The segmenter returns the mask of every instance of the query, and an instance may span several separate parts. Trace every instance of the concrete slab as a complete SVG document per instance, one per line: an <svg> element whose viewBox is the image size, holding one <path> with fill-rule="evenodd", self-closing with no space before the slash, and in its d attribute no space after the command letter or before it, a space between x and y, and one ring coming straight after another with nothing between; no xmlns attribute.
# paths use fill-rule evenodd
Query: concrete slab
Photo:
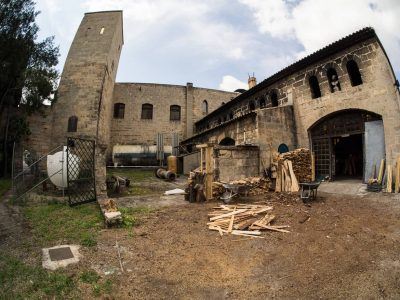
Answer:
<svg viewBox="0 0 400 300"><path fill-rule="evenodd" d="M69 265L74 263L78 263L81 257L79 250L79 245L59 245L49 248L43 248L42 251L43 256L42 261L42 267L51 270L55 270L61 267L65 267Z"/></svg>
<svg viewBox="0 0 400 300"><path fill-rule="evenodd" d="M318 192L323 192L328 193L348 195L356 195L363 196L368 194L369 193L366 189L366 184L364 184L361 180L357 179L348 179L344 180L341 180L329 182L322 182L318 190Z"/></svg>

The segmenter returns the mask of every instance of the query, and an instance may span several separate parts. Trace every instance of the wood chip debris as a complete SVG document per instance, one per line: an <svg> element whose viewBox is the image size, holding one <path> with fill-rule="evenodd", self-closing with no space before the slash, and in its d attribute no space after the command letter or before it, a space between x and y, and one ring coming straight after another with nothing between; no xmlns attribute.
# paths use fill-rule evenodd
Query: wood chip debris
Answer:
<svg viewBox="0 0 400 300"><path fill-rule="evenodd" d="M213 208L213 211L208 214L209 220L207 225L210 230L218 231L220 235L229 234L257 238L262 238L261 233L262 230L267 230L287 233L291 231L284 229L290 227L287 225L271 225L275 218L275 216L271 213L273 206L249 204L236 204L234 205L220 205Z"/></svg>

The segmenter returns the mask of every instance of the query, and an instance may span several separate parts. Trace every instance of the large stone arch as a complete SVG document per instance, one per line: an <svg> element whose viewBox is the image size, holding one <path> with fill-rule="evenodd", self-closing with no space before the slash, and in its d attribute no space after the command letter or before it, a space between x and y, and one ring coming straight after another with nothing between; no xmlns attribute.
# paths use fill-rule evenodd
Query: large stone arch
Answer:
<svg viewBox="0 0 400 300"><path fill-rule="evenodd" d="M384 127L382 120L382 116L371 111L360 109L346 109L333 112L324 116L313 123L307 130L309 138L310 146L315 156L316 174L321 178L328 176L329 178L334 179L341 177L361 178L366 181L373 176L374 170L378 167L380 162L386 155L385 150Z"/></svg>

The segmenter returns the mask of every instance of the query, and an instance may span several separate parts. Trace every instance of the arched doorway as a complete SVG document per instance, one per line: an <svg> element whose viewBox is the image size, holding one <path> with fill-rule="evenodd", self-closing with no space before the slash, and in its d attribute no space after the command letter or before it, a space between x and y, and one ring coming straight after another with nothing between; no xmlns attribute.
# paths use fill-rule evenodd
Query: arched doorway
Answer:
<svg viewBox="0 0 400 300"><path fill-rule="evenodd" d="M333 180L352 178L366 181L373 176L374 170L379 167L380 160L385 157L385 144L382 117L377 114L363 110L354 109L335 112L321 119L311 126L309 130L310 141L312 150L315 156L315 166L317 179L328 177Z"/></svg>
<svg viewBox="0 0 400 300"><path fill-rule="evenodd" d="M224 146L235 146L235 140L229 137L226 137L222 139L219 143L219 145Z"/></svg>

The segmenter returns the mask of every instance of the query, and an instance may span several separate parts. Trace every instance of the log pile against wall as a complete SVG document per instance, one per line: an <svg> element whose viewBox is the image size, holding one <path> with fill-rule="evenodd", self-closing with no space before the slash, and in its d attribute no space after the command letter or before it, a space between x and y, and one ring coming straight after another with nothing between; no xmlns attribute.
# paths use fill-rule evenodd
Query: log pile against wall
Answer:
<svg viewBox="0 0 400 300"><path fill-rule="evenodd" d="M285 160L289 160L292 162L293 170L298 182L311 182L312 173L311 154L309 149L304 148L300 148L292 151L281 154L279 154L277 158L277 162L282 162Z"/></svg>

